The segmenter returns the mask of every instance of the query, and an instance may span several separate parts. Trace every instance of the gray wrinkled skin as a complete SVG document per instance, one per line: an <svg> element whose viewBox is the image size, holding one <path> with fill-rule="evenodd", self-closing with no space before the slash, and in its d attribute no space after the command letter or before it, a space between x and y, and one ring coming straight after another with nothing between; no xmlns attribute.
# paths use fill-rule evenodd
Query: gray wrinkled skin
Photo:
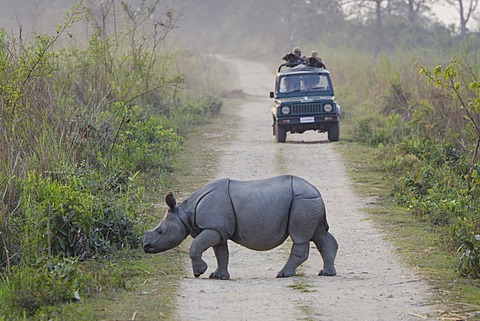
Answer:
<svg viewBox="0 0 480 321"><path fill-rule="evenodd" d="M207 265L202 259L202 253L212 246L217 260L217 268L209 277L216 279L229 279L228 265L229 255L227 240L231 240L252 250L263 251L272 249L280 245L290 236L293 243L289 259L277 277L294 277L296 268L308 258L310 241L314 242L323 259L324 265L319 275L331 276L336 275L334 263L338 247L336 240L328 231L324 202L318 190L304 179L294 176L285 175L262 180L242 181L223 179L215 181L205 186L188 197L178 207L172 193L166 194L165 201L169 208L165 216L158 226L144 234L144 252L149 253L162 252L176 247L190 234L193 238L189 253L191 259L194 276L199 278L207 269Z"/></svg>

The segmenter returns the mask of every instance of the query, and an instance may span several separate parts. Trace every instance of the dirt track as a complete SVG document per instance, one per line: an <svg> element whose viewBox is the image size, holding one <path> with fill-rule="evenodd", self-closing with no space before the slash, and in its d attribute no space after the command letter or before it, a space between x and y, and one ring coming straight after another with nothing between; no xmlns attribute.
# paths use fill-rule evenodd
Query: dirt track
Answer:
<svg viewBox="0 0 480 321"><path fill-rule="evenodd" d="M335 150L335 144L327 141L326 135L313 132L288 135L286 144L276 144L272 135L270 109L271 101L267 97L273 86L274 74L264 66L253 63L243 64L238 60L231 60L239 71L241 88L248 96L244 104L238 107L237 114L240 124L232 143L220 151L221 157L216 178L226 177L243 180L264 178L281 174L291 174L301 176L317 186L325 200L330 231L336 238L340 246L336 261L337 277L321 277L317 275L322 266L321 256L312 244L309 259L296 271L301 273L295 278L275 279L276 273L284 266L290 250L288 241L280 248L265 252L256 252L238 246L230 242L230 266L231 280L221 281L208 279L216 264L211 249L204 256L210 268L201 278L195 279L192 274L189 260L185 260L187 276L181 283L176 319L184 321L191 320L435 320L435 307L429 304L429 288L411 270L400 262L393 249L361 210L370 200L360 198L354 194L341 157ZM227 130L216 135L231 135Z"/></svg>

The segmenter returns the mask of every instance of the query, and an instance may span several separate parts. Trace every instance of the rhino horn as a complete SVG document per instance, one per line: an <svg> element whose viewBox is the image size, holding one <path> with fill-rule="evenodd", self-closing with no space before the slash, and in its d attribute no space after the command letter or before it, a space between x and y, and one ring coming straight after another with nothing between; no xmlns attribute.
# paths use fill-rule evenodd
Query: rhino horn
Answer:
<svg viewBox="0 0 480 321"><path fill-rule="evenodd" d="M172 210L174 209L176 205L176 201L174 197L172 192L168 192L165 196L165 202L168 206L170 210Z"/></svg>

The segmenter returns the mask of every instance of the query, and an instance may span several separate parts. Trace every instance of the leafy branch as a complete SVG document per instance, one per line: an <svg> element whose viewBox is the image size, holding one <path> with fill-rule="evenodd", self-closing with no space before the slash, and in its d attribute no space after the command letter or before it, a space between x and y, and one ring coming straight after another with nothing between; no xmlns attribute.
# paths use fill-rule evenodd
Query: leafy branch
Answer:
<svg viewBox="0 0 480 321"><path fill-rule="evenodd" d="M427 67L420 66L420 73L427 76L429 85L433 84L435 87L449 91L459 101L461 109L465 117L474 127L476 135L469 170L467 176L467 190L472 193L472 178L478 178L474 170L479 157L480 141L480 81L477 80L475 73L472 73L472 68L466 68L467 65L463 64L456 60L452 60L445 69L440 65L436 66L431 72Z"/></svg>

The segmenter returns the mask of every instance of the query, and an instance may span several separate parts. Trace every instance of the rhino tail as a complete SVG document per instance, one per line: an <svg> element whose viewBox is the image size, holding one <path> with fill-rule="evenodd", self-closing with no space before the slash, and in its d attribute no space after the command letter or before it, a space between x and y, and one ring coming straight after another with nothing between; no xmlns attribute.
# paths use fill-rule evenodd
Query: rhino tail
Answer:
<svg viewBox="0 0 480 321"><path fill-rule="evenodd" d="M325 230L328 231L329 229L329 225L327 221L326 212L326 210L324 206L323 213L323 219Z"/></svg>

